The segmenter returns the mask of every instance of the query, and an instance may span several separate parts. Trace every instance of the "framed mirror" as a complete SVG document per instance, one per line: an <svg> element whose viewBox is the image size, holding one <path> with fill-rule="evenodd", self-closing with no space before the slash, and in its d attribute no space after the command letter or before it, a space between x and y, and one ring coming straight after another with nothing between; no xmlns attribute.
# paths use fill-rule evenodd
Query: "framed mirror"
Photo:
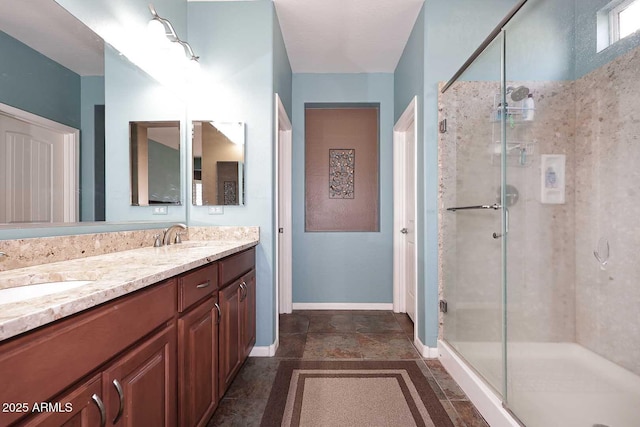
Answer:
<svg viewBox="0 0 640 427"><path fill-rule="evenodd" d="M245 124L241 122L193 121L193 132L192 149L193 163L192 198L194 206L231 205L244 205L245 197Z"/></svg>
<svg viewBox="0 0 640 427"><path fill-rule="evenodd" d="M131 204L135 206L166 205L180 205L181 184L180 169L180 121L138 121L129 123L130 135L130 162Z"/></svg>

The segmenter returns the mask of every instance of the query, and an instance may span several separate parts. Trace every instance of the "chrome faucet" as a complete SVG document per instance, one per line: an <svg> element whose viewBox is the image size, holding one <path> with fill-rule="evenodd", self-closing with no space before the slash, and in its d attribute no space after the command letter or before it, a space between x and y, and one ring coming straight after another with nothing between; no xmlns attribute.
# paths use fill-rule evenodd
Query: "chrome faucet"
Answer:
<svg viewBox="0 0 640 427"><path fill-rule="evenodd" d="M164 245L170 245L171 243L171 233L176 230L176 236L174 240L176 244L181 242L181 240L179 236L179 232L177 232L178 229L186 230L187 228L188 227L184 224L180 223L173 225L169 227L164 231L163 244Z"/></svg>

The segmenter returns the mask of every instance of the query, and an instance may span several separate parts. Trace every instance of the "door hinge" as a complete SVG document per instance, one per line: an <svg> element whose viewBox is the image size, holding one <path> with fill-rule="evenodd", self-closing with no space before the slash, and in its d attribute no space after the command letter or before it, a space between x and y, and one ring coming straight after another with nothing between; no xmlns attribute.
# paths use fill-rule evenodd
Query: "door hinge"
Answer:
<svg viewBox="0 0 640 427"><path fill-rule="evenodd" d="M439 132L442 133L446 133L447 129L447 121L448 120L444 119L443 120L439 122Z"/></svg>
<svg viewBox="0 0 640 427"><path fill-rule="evenodd" d="M442 313L447 313L448 308L447 301L443 299L439 301L439 308Z"/></svg>

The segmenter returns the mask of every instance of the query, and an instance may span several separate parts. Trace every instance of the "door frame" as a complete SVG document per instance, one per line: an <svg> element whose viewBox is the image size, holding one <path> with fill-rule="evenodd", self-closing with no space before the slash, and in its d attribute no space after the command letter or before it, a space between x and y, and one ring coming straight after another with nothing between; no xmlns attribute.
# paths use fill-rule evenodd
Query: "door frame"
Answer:
<svg viewBox="0 0 640 427"><path fill-rule="evenodd" d="M393 312L406 312L406 288L405 253L403 246L404 239L400 232L404 225L404 216L406 209L406 200L407 196L404 171L407 160L404 143L407 131L413 127L415 141L414 148L414 200L416 224L418 216L417 212L418 188L417 176L418 128L418 116L417 97L414 97L396 123L393 129L393 163L394 167L393 178L394 197L393 212L393 296ZM415 300L414 315L418 320L418 306L417 277L418 261L417 253L421 240L416 226L415 241L416 251L414 263L415 267L414 275L416 279L414 292L416 296ZM418 335L418 322L414 321L414 340Z"/></svg>
<svg viewBox="0 0 640 427"><path fill-rule="evenodd" d="M279 313L292 313L292 196L291 192L292 184L292 126L286 111L278 94L275 93L275 137L276 145L275 174L277 182L275 186L275 224L274 229L276 236L275 266L276 284L276 340L278 339ZM282 227L283 232L279 233Z"/></svg>
<svg viewBox="0 0 640 427"><path fill-rule="evenodd" d="M80 170L79 147L79 130L43 117L37 115L0 102L0 113L8 117L25 122L63 134L63 163L62 167L63 179L63 215L62 222L75 222L79 221L79 180Z"/></svg>

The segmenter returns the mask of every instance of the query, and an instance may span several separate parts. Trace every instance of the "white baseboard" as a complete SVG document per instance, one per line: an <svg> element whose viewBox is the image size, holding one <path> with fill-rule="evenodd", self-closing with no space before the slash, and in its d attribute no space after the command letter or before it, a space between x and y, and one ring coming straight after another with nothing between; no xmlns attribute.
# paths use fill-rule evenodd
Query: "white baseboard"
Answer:
<svg viewBox="0 0 640 427"><path fill-rule="evenodd" d="M390 311L393 310L393 303L293 303L293 310L386 310Z"/></svg>
<svg viewBox="0 0 640 427"><path fill-rule="evenodd" d="M414 345L420 354L424 358L429 358L434 359L439 357L438 348L431 347L425 346L417 336L414 340Z"/></svg>
<svg viewBox="0 0 640 427"><path fill-rule="evenodd" d="M268 346L254 346L249 355L249 357L272 357L275 355L279 345L279 340L275 340L277 341L273 344Z"/></svg>
<svg viewBox="0 0 640 427"><path fill-rule="evenodd" d="M438 345L440 354L439 359L447 371L468 397L490 426L495 427L521 427L521 424L516 420L503 408L501 400L484 382L445 342L439 340Z"/></svg>

